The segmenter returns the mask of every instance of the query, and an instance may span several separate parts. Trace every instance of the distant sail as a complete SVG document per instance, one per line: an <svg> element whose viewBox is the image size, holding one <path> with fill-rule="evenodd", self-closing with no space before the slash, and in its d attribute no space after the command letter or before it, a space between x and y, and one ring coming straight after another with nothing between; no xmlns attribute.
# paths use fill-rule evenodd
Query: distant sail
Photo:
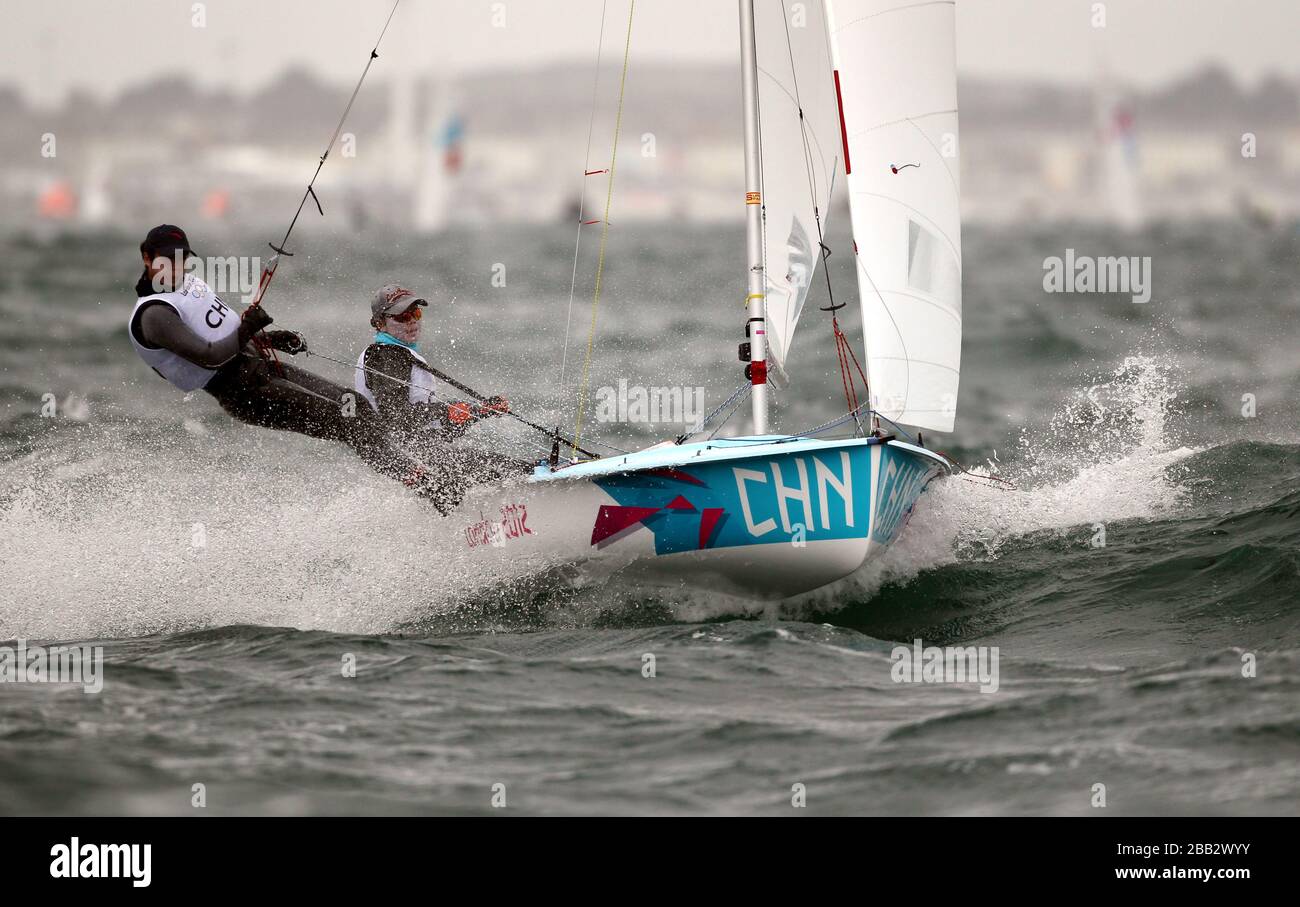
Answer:
<svg viewBox="0 0 1300 907"><path fill-rule="evenodd" d="M71 186L67 182L59 180L52 183L39 194L37 201L38 214L44 219L57 220L66 220L75 216L78 205L77 197Z"/></svg>
<svg viewBox="0 0 1300 907"><path fill-rule="evenodd" d="M108 191L109 169L107 154L101 149L96 149L87 170L84 183L82 202L78 213L80 221L87 226L100 227L109 222L112 215L111 199Z"/></svg>
<svg viewBox="0 0 1300 907"><path fill-rule="evenodd" d="M1139 185L1139 160L1133 112L1130 106L1123 101L1105 63L1098 63L1098 73L1094 95L1096 127L1101 160L1102 181L1101 192L1104 208L1109 220L1123 229L1135 230L1143 226L1144 216Z"/></svg>
<svg viewBox="0 0 1300 907"><path fill-rule="evenodd" d="M755 36L759 94L763 188L767 329L769 376L779 384L784 384L792 339L820 259L817 214L824 234L827 225L829 197L842 154L823 0L756 0L755 5Z"/></svg>
<svg viewBox="0 0 1300 907"><path fill-rule="evenodd" d="M872 406L893 421L938 431L953 430L960 371L962 325L957 96L955 64L955 16L953 0L827 0L831 44L843 117L843 138Z"/></svg>
<svg viewBox="0 0 1300 907"><path fill-rule="evenodd" d="M428 233L444 229L449 221L451 201L455 181L463 163L464 121L452 103L450 83L429 78L428 83L428 107L425 120L426 124L421 144L416 185L413 221L417 231Z"/></svg>

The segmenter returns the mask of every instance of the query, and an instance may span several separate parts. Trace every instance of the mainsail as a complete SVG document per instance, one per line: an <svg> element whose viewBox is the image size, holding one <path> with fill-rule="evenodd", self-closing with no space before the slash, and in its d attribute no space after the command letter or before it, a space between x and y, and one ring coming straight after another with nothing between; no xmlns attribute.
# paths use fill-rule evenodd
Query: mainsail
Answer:
<svg viewBox="0 0 1300 907"><path fill-rule="evenodd" d="M960 366L962 312L954 4L951 0L826 0L830 41L842 119L843 141L872 406L885 417L901 423L939 431L953 430Z"/></svg>
<svg viewBox="0 0 1300 907"><path fill-rule="evenodd" d="M791 342L820 258L818 216L825 231L829 198L842 153L823 0L758 0L754 7L761 141L767 331L769 378L784 384Z"/></svg>

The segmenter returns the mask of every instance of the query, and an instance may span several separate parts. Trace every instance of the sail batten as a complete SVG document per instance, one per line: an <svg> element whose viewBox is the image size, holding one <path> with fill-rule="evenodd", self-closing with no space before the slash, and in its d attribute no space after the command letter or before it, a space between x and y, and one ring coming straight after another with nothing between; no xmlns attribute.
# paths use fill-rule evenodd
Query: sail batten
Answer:
<svg viewBox="0 0 1300 907"><path fill-rule="evenodd" d="M938 431L952 431L960 373L962 304L958 158L957 153L958 121L955 63L955 15L952 0L826 0L834 78L842 111L849 194L863 322L866 364L873 408L892 421Z"/></svg>

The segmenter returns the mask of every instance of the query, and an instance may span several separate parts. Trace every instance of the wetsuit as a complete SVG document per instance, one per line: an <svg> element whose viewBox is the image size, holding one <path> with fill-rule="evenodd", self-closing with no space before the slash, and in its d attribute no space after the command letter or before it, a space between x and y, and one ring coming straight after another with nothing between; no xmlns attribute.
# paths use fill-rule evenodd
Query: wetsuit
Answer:
<svg viewBox="0 0 1300 907"><path fill-rule="evenodd" d="M353 391L287 363L272 364L253 346L248 328L201 282L188 277L181 292L159 294L144 274L135 286L139 301L128 326L134 347L159 374L186 392L200 388L213 396L228 414L248 424L344 443L379 474L402 481L435 504L444 514L458 503L465 489L448 464L426 465L407 453L374 410L356 398ZM290 331L265 332L272 346L292 350Z"/></svg>
<svg viewBox="0 0 1300 907"><path fill-rule="evenodd" d="M434 377L426 359L412 346L381 332L359 357L353 386L401 442L427 460L447 464L469 484L489 482L531 471L530 463L473 447L451 444L479 419L498 413L493 408L456 401L446 401L439 398L434 387Z"/></svg>

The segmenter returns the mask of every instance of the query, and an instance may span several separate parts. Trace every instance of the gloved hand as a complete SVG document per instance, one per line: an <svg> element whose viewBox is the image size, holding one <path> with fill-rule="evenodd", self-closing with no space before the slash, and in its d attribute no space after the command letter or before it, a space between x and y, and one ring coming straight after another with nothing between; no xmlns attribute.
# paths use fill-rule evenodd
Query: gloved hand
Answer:
<svg viewBox="0 0 1300 907"><path fill-rule="evenodd" d="M454 426L462 426L473 420L475 416L469 404L462 402L455 402L447 405L447 413L448 421Z"/></svg>
<svg viewBox="0 0 1300 907"><path fill-rule="evenodd" d="M265 336L268 344L275 349L290 355L306 352L308 348L304 338L299 333L286 330L275 330L266 332Z"/></svg>
<svg viewBox="0 0 1300 907"><path fill-rule="evenodd" d="M273 322L273 319L261 305L248 307L242 314L239 334L241 343L245 343L261 330Z"/></svg>
<svg viewBox="0 0 1300 907"><path fill-rule="evenodd" d="M508 399L500 395L494 395L483 402L478 409L479 415L483 417L497 415L502 415L510 413L510 407Z"/></svg>

